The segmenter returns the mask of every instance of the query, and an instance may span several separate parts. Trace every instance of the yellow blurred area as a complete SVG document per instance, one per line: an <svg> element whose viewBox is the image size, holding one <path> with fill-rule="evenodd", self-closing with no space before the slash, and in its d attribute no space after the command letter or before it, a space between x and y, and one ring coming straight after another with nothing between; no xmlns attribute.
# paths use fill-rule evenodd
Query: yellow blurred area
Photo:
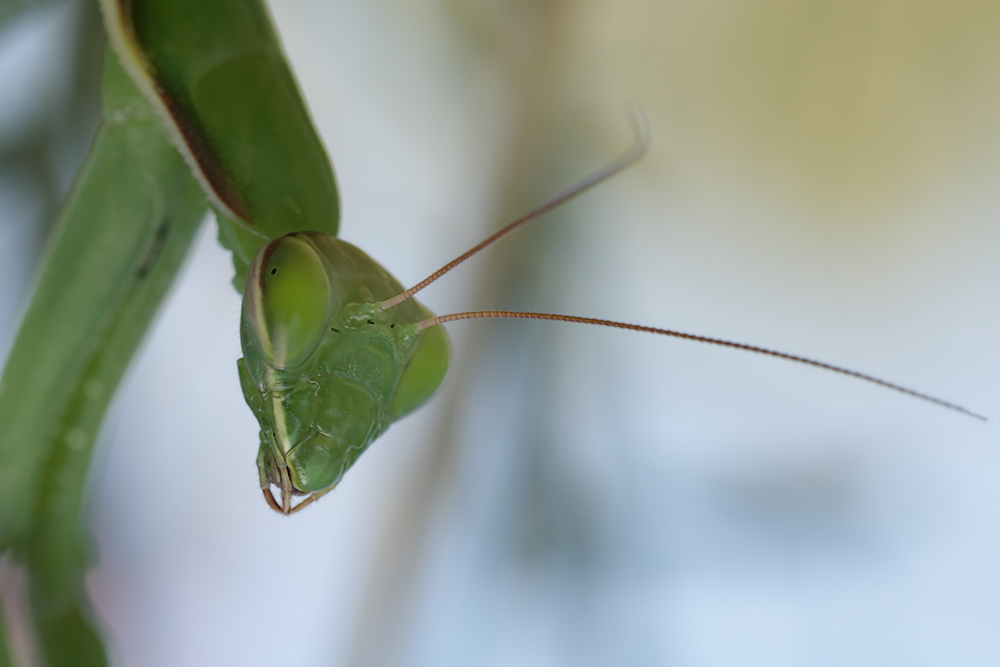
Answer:
<svg viewBox="0 0 1000 667"><path fill-rule="evenodd" d="M581 27L572 51L594 97L617 99L632 96L640 89L649 114L663 121L673 153L669 159L681 169L722 170L732 178L830 218L826 223L847 227L871 223L870 215L950 176L957 169L970 169L997 145L1000 121L1000 4L986 0L939 2L896 0L745 1L681 2L587 2L579 20Z"/></svg>

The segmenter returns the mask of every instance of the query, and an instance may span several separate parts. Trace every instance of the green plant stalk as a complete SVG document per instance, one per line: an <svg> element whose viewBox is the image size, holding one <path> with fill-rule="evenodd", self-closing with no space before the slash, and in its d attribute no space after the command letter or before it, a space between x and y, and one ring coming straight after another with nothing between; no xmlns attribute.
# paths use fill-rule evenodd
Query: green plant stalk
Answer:
<svg viewBox="0 0 1000 667"><path fill-rule="evenodd" d="M0 608L0 667L8 667L14 664L13 663L10 650L6 636L6 625L2 608Z"/></svg>
<svg viewBox="0 0 1000 667"><path fill-rule="evenodd" d="M15 558L29 567L31 607L42 655L49 664L105 664L104 649L86 619L90 615L82 582L89 558L82 527L84 489L93 445L104 414L116 388L179 269L208 206L203 193L176 149L165 138L162 124L114 57L107 57L102 85L102 123L88 158L62 210L29 307L0 381L0 550L12 550Z"/></svg>

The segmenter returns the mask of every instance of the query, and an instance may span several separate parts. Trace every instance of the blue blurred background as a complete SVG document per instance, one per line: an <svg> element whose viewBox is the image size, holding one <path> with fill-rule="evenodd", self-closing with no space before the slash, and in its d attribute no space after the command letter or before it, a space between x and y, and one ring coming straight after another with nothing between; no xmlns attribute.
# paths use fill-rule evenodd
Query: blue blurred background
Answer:
<svg viewBox="0 0 1000 667"><path fill-rule="evenodd" d="M633 333L551 323L475 322L453 324L454 361L449 381L436 401L392 428L323 502L290 519L273 514L260 497L255 464L258 430L237 382L239 298L230 285L231 267L210 223L204 231L109 416L92 475L92 528L100 561L88 584L118 665L182 665L995 665L1000 663L1000 449L996 428L876 387L784 362ZM639 100L648 114L654 145L646 160L427 289L422 300L439 314L486 307L538 310L623 320L759 344L848 366L1000 416L1000 4L986 0L665 1L275 0L271 11L335 167L344 199L342 234L412 285L508 220L617 155L630 141L624 102ZM0 348L9 347L53 213L87 147L96 117L95 81L102 40L94 2L35 2L0 31Z"/></svg>

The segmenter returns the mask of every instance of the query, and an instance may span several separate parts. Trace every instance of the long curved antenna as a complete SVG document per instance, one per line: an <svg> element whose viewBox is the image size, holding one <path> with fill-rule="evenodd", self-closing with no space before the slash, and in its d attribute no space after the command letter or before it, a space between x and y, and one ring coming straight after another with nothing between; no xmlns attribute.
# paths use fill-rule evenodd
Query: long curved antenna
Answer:
<svg viewBox="0 0 1000 667"><path fill-rule="evenodd" d="M443 267L419 283L403 292L380 303L382 309L389 309L405 301L441 277L455 267L517 229L632 165L644 156L650 144L647 122L640 107L635 106L631 108L630 118L634 133L634 143L626 154L557 195L548 200L520 218L509 224L485 240Z"/></svg>
<svg viewBox="0 0 1000 667"><path fill-rule="evenodd" d="M960 413L984 422L989 421L986 417L956 404L856 371L808 358L747 344L664 329L599 319L552 314L512 311L487 310L466 312L433 317L421 321L415 324L417 331L448 322L460 320L484 318L535 319L589 324L645 332L746 351L782 359L853 377Z"/></svg>

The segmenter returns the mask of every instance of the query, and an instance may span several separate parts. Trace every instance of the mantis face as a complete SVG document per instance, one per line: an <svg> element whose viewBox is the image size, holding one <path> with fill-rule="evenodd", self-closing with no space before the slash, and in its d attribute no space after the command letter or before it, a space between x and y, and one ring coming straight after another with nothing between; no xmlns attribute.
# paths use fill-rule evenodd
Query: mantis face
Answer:
<svg viewBox="0 0 1000 667"><path fill-rule="evenodd" d="M449 345L443 326L418 331L414 324L433 315L413 299L392 309L383 309L378 303L404 290L400 284L377 263L351 244L318 232L295 232L270 241L262 247L250 264L243 302L241 336L244 358L238 362L244 397L262 425L258 465L265 496L273 508L288 515L332 489L358 457L394 421L430 399L442 382L448 365ZM271 483L282 489L280 506L270 493ZM292 494L312 494L292 509Z"/></svg>

